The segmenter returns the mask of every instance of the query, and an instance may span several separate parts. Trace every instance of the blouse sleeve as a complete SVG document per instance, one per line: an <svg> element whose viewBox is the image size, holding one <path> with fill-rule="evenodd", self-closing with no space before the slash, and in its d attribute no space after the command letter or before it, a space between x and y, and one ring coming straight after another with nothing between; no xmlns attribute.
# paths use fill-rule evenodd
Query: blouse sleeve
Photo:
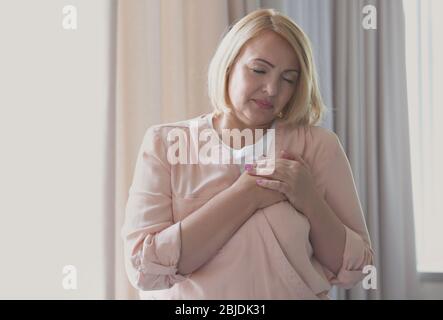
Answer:
<svg viewBox="0 0 443 320"><path fill-rule="evenodd" d="M151 127L146 131L137 159L132 184L129 190L129 195L125 212L125 221L121 233L124 243L125 265L127 274L132 285L140 290L153 290L169 288L176 283L186 278L177 273L177 267L180 256L181 245L180 222L174 223L172 214L170 172L170 166L166 159L165 147L160 132L160 127Z"/></svg>
<svg viewBox="0 0 443 320"><path fill-rule="evenodd" d="M348 289L352 287L364 278L363 268L367 265L373 265L373 253L361 206L354 181L350 165L342 146L336 134L332 132L329 132L324 154L324 164L321 170L321 177L322 183L325 187L325 200L333 211L344 225L346 237L345 243L345 247L342 259L342 265L336 275L327 268L323 266L326 275L330 283Z"/></svg>

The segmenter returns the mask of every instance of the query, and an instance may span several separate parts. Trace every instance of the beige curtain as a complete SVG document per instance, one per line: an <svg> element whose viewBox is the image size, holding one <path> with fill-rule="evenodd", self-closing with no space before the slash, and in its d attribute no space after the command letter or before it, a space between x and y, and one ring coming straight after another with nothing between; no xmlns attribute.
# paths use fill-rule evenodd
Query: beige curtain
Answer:
<svg viewBox="0 0 443 320"><path fill-rule="evenodd" d="M113 291L107 296L118 299L131 299L138 298L138 293L128 282L124 268L122 241L120 235L129 188L132 181L136 156L146 129L151 125L187 119L212 110L207 94L207 71L211 57L228 26L250 12L262 7L272 7L281 10L281 0L274 1L246 0L118 0L117 4L117 35L116 114L115 126L116 138L116 175L114 232L115 238L113 258L114 271L113 284L108 287Z"/></svg>
<svg viewBox="0 0 443 320"><path fill-rule="evenodd" d="M108 294L109 298L124 299L138 299L138 293L128 282L124 268L122 241L120 237L120 230L124 220L124 212L130 185L132 181L136 156L146 129L151 125L187 119L212 110L207 94L206 85L207 69L211 58L223 34L231 22L241 17L246 13L259 7L260 3L256 1L198 0L187 1L179 0L126 0L117 2L117 45L116 110L115 128L116 136L116 166L115 213L115 241L113 258L114 270L113 285L108 286L114 291Z"/></svg>

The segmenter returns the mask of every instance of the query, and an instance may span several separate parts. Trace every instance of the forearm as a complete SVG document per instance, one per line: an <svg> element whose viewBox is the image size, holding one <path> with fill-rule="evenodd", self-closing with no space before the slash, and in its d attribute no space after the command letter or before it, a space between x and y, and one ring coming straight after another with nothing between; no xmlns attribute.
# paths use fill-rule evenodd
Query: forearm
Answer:
<svg viewBox="0 0 443 320"><path fill-rule="evenodd" d="M193 272L215 255L218 250L225 244L240 227L256 210L252 197L252 193L241 190L234 187L231 187L218 194L200 208L181 221L181 254L178 266L179 273L184 274L188 274Z"/></svg>
<svg viewBox="0 0 443 320"><path fill-rule="evenodd" d="M343 258L343 254L345 249L346 233L344 225L334 213L326 202L322 197L315 195L309 203L308 207L304 213L308 219L311 225L310 234L310 239L316 258L332 272L336 273L341 269Z"/></svg>

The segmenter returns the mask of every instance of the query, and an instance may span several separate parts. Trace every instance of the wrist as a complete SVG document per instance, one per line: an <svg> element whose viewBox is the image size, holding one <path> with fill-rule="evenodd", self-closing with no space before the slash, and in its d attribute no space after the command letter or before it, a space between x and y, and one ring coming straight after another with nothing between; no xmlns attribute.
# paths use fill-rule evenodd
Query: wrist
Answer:
<svg viewBox="0 0 443 320"><path fill-rule="evenodd" d="M230 187L230 191L233 195L233 199L236 201L240 201L247 204L249 209L253 211L257 210L258 208L257 201L254 201L254 187L249 185L237 185L235 184Z"/></svg>
<svg viewBox="0 0 443 320"><path fill-rule="evenodd" d="M308 219L313 215L320 211L319 207L323 206L323 198L318 194L316 190L314 190L307 198L304 205L303 212L304 214Z"/></svg>

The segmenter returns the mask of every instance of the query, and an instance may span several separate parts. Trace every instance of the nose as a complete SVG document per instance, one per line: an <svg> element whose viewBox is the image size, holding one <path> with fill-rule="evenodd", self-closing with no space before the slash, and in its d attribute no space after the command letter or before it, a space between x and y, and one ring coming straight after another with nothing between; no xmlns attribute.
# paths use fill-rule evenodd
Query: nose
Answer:
<svg viewBox="0 0 443 320"><path fill-rule="evenodd" d="M278 92L279 88L279 84L278 80L274 79L270 79L264 83L263 91L267 93L268 96L276 96Z"/></svg>

